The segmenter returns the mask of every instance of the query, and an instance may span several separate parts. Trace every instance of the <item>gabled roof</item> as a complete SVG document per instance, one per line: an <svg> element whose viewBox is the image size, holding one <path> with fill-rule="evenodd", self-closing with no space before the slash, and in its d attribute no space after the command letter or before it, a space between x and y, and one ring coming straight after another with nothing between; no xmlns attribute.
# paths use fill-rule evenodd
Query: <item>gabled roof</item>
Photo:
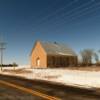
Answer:
<svg viewBox="0 0 100 100"><path fill-rule="evenodd" d="M40 41L40 43L48 55L60 55L73 56L77 56L75 52L69 47L64 44L59 43L55 42L54 43L52 42L44 42Z"/></svg>

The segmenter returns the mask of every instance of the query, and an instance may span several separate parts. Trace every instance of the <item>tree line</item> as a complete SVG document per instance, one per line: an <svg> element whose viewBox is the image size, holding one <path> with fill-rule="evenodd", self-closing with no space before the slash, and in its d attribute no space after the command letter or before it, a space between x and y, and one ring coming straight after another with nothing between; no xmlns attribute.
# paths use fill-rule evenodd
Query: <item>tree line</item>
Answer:
<svg viewBox="0 0 100 100"><path fill-rule="evenodd" d="M98 66L99 64L100 66L100 59L99 58L100 50L97 51L97 52L92 49L85 49L81 51L80 50L81 60L79 63L80 65L89 66L93 65L94 64ZM95 63L93 63L93 58L94 60Z"/></svg>

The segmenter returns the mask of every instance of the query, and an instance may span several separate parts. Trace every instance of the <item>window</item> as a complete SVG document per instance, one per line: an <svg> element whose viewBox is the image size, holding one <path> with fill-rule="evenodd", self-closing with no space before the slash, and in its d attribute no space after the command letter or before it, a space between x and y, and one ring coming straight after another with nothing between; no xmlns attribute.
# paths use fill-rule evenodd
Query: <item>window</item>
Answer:
<svg viewBox="0 0 100 100"><path fill-rule="evenodd" d="M40 66L40 59L39 56L36 60L36 66Z"/></svg>

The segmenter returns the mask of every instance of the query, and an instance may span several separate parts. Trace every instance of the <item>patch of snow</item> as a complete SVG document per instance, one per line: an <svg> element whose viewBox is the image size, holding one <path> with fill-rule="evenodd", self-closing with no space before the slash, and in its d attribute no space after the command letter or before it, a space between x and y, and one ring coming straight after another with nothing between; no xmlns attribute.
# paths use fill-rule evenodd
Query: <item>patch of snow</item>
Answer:
<svg viewBox="0 0 100 100"><path fill-rule="evenodd" d="M15 76L19 76L30 79L36 79L45 80L49 81L58 82L62 84L69 85L81 86L82 87L89 88L93 87L100 88L100 72L98 71L99 72L94 71L90 72L92 71L82 71L76 70L60 69L55 68L51 69L32 69L28 68L31 66L26 66L22 67L22 66L19 68L15 69L15 72L14 69L6 69L9 71L6 71L0 72L2 74L6 74Z"/></svg>

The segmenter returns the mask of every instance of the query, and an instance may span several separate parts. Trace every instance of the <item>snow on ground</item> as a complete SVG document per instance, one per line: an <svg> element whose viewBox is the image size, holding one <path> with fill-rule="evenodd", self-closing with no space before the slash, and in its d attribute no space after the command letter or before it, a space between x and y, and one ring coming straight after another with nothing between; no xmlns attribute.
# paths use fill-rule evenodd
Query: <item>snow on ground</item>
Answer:
<svg viewBox="0 0 100 100"><path fill-rule="evenodd" d="M15 71L14 68L4 68L2 73L1 71L0 73L2 74L6 74L16 76L18 76L30 79L37 79L51 81L56 82L67 85L71 85L78 86L82 87L89 88L93 87L100 88L100 71L81 71L77 70L61 69L54 68L52 69L32 69L28 67L30 66L20 66L16 68L15 67Z"/></svg>

